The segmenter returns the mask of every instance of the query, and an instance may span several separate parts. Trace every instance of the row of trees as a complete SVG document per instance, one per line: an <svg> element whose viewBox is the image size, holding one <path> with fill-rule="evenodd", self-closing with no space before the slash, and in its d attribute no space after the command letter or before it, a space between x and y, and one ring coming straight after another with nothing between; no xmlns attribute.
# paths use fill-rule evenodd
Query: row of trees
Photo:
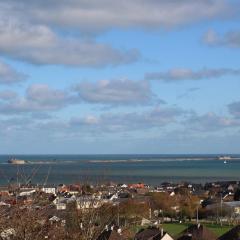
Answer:
<svg viewBox="0 0 240 240"><path fill-rule="evenodd" d="M152 208L160 210L160 216L163 217L178 218L182 219L187 218L190 220L195 217L196 217L198 208L200 203L200 199L196 196L187 193L183 194L177 194L173 196L171 196L167 193L153 193L152 195L151 193Z"/></svg>

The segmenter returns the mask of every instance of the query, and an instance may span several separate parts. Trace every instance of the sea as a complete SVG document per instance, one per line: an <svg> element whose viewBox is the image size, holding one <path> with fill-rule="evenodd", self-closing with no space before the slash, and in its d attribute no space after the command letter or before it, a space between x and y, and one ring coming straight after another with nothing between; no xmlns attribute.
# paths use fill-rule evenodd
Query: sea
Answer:
<svg viewBox="0 0 240 240"><path fill-rule="evenodd" d="M0 186L17 183L26 184L30 183L34 184L57 185L62 183L67 184L72 184L76 183L85 184L99 184L111 182L120 183L137 183L141 182L155 186L157 186L164 182L183 182L202 183L218 181L240 181L240 155L231 155L232 159L226 162L218 159L218 155L208 154L196 155L177 155L149 154L141 155L133 154L129 155L119 154L111 155L107 155L0 155ZM25 160L27 164L21 165L14 165L7 162L12 158Z"/></svg>

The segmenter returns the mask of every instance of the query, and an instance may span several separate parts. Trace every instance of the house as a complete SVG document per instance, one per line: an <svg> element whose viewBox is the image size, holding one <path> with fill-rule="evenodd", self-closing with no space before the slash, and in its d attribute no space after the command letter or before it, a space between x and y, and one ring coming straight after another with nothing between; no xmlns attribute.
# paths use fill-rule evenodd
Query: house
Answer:
<svg viewBox="0 0 240 240"><path fill-rule="evenodd" d="M142 229L135 235L134 240L174 240L169 234L163 231L163 229L159 230L158 228L152 227L148 227L150 228Z"/></svg>
<svg viewBox="0 0 240 240"><path fill-rule="evenodd" d="M240 215L240 201L234 201L230 202L224 202L223 205L233 210L234 214L239 215Z"/></svg>
<svg viewBox="0 0 240 240"><path fill-rule="evenodd" d="M66 210L66 203L57 203L56 205L56 209L59 210Z"/></svg>
<svg viewBox="0 0 240 240"><path fill-rule="evenodd" d="M35 193L36 191L36 189L28 189L30 190L23 191L19 193L19 196L29 196Z"/></svg>
<svg viewBox="0 0 240 240"><path fill-rule="evenodd" d="M129 184L128 188L129 187L131 189L144 189L145 188L145 184L143 183L138 183L136 184Z"/></svg>
<svg viewBox="0 0 240 240"><path fill-rule="evenodd" d="M57 188L57 192L61 193L68 192L69 191L68 187L64 184L59 184Z"/></svg>
<svg viewBox="0 0 240 240"><path fill-rule="evenodd" d="M212 232L204 226L199 224L194 224L196 225L192 225L186 229L181 233L179 235L177 238L177 240L216 240L217 238L217 236Z"/></svg>
<svg viewBox="0 0 240 240"><path fill-rule="evenodd" d="M149 191L149 189L147 188L137 188L136 190L137 194L144 195L148 193Z"/></svg>
<svg viewBox="0 0 240 240"><path fill-rule="evenodd" d="M16 235L16 231L12 228L7 229L3 230L0 234L1 239L4 240L8 240L13 239Z"/></svg>
<svg viewBox="0 0 240 240"><path fill-rule="evenodd" d="M53 217L49 218L49 221L53 223L55 222L59 222L62 220L60 218L56 216L51 216Z"/></svg>
<svg viewBox="0 0 240 240"><path fill-rule="evenodd" d="M125 240L125 238L120 234L121 233L117 231L112 229L111 230L107 230L107 229L105 230L98 236L96 240Z"/></svg>
<svg viewBox="0 0 240 240"><path fill-rule="evenodd" d="M10 195L9 190L1 190L0 193L0 197L9 197Z"/></svg>
<svg viewBox="0 0 240 240"><path fill-rule="evenodd" d="M220 240L239 240L240 238L240 225L237 226L233 228L229 231L224 234L217 239Z"/></svg>
<svg viewBox="0 0 240 240"><path fill-rule="evenodd" d="M225 210L223 211L227 211L232 214L232 217L236 217L234 218L240 217L240 201L233 201L229 202L224 202L220 203L222 202L212 204L207 206L206 209L209 210L214 210L219 209L221 208Z"/></svg>
<svg viewBox="0 0 240 240"><path fill-rule="evenodd" d="M231 184L227 187L227 190L233 193L234 193L234 192L236 188L236 187Z"/></svg>
<svg viewBox="0 0 240 240"><path fill-rule="evenodd" d="M11 207L11 205L7 203L3 202L5 201L0 201L0 207Z"/></svg>
<svg viewBox="0 0 240 240"><path fill-rule="evenodd" d="M210 210L212 209L212 205L217 204L219 202L218 199L214 198L208 198L204 200L201 202L201 204L203 208L208 208L206 209Z"/></svg>
<svg viewBox="0 0 240 240"><path fill-rule="evenodd" d="M60 218L56 216L53 216L48 219L51 224L59 224L59 223L63 226L65 226L66 221L65 220Z"/></svg>
<svg viewBox="0 0 240 240"><path fill-rule="evenodd" d="M119 193L118 194L118 198L122 198L127 199L125 198L129 198L132 196L127 192L121 192Z"/></svg>
<svg viewBox="0 0 240 240"><path fill-rule="evenodd" d="M175 192L173 191L172 190L169 194L169 196L172 196L170 197L175 196Z"/></svg>
<svg viewBox="0 0 240 240"><path fill-rule="evenodd" d="M48 194L54 194L55 196L56 192L56 188L54 187L44 187L40 190L43 192L44 192Z"/></svg>
<svg viewBox="0 0 240 240"><path fill-rule="evenodd" d="M144 218L142 218L141 222L141 226L148 225L152 224L151 223L151 220Z"/></svg>
<svg viewBox="0 0 240 240"><path fill-rule="evenodd" d="M81 185L79 184L72 184L68 186L68 190L70 194L75 195L79 195L77 194L82 193Z"/></svg>
<svg viewBox="0 0 240 240"><path fill-rule="evenodd" d="M90 196L91 197L81 197L77 198L76 202L77 206L77 209L92 209L96 208L94 209L101 207L103 204L103 202L98 199L95 198Z"/></svg>

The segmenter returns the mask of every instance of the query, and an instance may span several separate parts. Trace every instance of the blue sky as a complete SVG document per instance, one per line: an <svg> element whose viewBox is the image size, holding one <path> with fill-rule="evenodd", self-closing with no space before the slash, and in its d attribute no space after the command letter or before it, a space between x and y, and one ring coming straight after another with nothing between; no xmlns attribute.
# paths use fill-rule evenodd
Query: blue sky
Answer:
<svg viewBox="0 0 240 240"><path fill-rule="evenodd" d="M11 0L0 2L0 154L11 153L61 153L176 153L239 153L240 129L240 63L240 35L239 18L240 2L233 0L201 0L197 1L187 0L180 1L174 0L134 0L130 1L94 0L50 0L46 1Z"/></svg>

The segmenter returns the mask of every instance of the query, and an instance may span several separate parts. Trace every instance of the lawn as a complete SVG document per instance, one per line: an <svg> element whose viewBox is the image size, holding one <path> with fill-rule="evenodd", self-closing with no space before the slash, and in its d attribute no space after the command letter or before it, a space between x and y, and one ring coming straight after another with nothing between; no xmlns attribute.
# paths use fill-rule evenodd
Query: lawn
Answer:
<svg viewBox="0 0 240 240"><path fill-rule="evenodd" d="M170 235L174 237L180 233L189 226L192 224L188 223L182 223L184 224L176 223L165 223L167 224L163 224L163 226L164 230L168 232ZM213 231L217 236L220 236L231 229L233 227L231 226L222 226L214 224L204 224L205 226L209 228L209 230Z"/></svg>
<svg viewBox="0 0 240 240"><path fill-rule="evenodd" d="M180 233L190 225L192 224L187 224L183 223L185 224L175 223L165 223L167 224L163 224L163 227L164 231L168 232L168 233L173 237L179 234Z"/></svg>
<svg viewBox="0 0 240 240"><path fill-rule="evenodd" d="M228 225L222 226L214 224L205 224L206 227L208 227L208 229L214 232L217 236L221 236L222 235L228 231L232 228L234 227L232 226L226 226Z"/></svg>
<svg viewBox="0 0 240 240"><path fill-rule="evenodd" d="M172 237L176 237L179 234L185 229L191 225L193 224L191 223L181 223L183 224L177 223L164 223L163 226L164 231L168 232ZM215 233L218 237L222 235L226 232L230 230L233 226L229 226L225 225L221 227L221 226L217 224L213 224L207 223L205 224L204 224L208 229ZM130 231L132 234L133 237L137 231L138 232L143 227L139 225L135 226L132 226L130 230Z"/></svg>

